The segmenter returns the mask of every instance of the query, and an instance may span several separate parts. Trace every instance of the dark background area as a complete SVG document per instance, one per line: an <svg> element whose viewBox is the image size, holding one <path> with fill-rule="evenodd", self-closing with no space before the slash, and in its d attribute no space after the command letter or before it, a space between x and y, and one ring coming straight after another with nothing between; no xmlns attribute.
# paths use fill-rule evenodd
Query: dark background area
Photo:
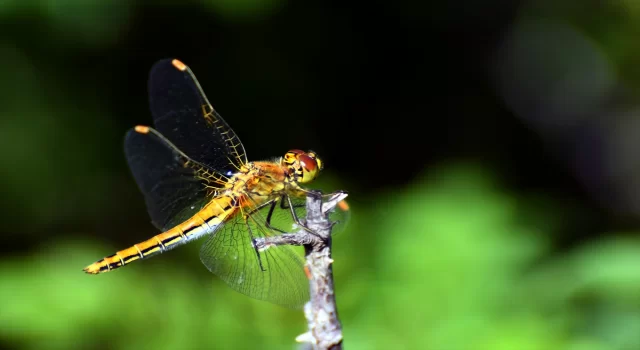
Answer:
<svg viewBox="0 0 640 350"><path fill-rule="evenodd" d="M136 344L145 348L185 348L179 344L205 344L199 337L162 322L163 332L183 334L158 343L133 342L139 333L158 328L145 311L152 300L183 299L193 303L155 311L159 319L180 319L176 312L217 336L197 335L233 349L262 341L266 348L288 346L305 327L302 315L232 294L214 278L198 263L196 246L136 264L98 282L79 271L86 264L155 234L121 149L125 132L134 125L152 123L146 95L149 69L159 58L176 57L191 66L212 103L240 137L251 161L276 157L293 148L317 150L327 165L319 187L348 190L353 211L349 232L336 239L336 257L344 256L343 271L337 271L338 286L352 291L343 298L346 344L354 348L380 348L479 349L630 349L640 347L640 249L638 243L640 164L636 155L640 125L637 120L640 48L636 41L640 13L632 1L609 3L589 0L578 5L518 1L400 2L279 1L101 2L60 1L13 3L0 7L0 144L3 242L0 264L0 299L13 306L0 311L0 343L11 348L125 348ZM448 309L426 308L427 316L406 317L392 305L416 305L413 295L429 298L434 305L455 305ZM219 326L206 311L193 314L184 310L207 309L196 301L223 292L212 307L238 326ZM499 267L510 271L501 291L486 289ZM538 287L551 299L520 302L517 296ZM482 272L472 271L477 262L467 248L495 263ZM495 213L473 214L493 207L507 219L480 229ZM486 294L492 310L478 309L474 297ZM469 293L443 303L446 288ZM404 319L410 326L385 327L387 317ZM491 244L480 232L506 232ZM130 287L142 277L152 292ZM466 286L468 273L487 278ZM253 333L260 320L269 320L270 327ZM411 271L417 273L396 282L398 271ZM417 252L390 249L412 243ZM513 315L502 319L502 308L512 309ZM69 303L77 303L85 306L69 312ZM416 294L386 293L397 288ZM518 323L520 314L536 316ZM452 267L459 261L469 261L458 270ZM94 292L111 295L102 301ZM507 229L514 224L525 231Z"/></svg>

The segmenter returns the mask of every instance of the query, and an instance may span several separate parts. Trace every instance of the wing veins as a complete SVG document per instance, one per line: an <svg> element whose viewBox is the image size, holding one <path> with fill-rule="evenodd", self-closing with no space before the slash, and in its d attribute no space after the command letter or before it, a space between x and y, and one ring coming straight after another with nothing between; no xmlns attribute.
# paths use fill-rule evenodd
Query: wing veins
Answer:
<svg viewBox="0 0 640 350"><path fill-rule="evenodd" d="M185 70L194 83L201 100L205 103L202 107L203 116L207 122L212 124L209 124L217 129L224 129L224 132L219 132L221 137L224 141L226 147L235 159L234 165L239 168L247 164L248 162L244 148L241 143L234 145L233 140L234 137L239 139L235 133L213 107L209 101L200 84L192 70L187 66ZM240 145L242 149L239 153L236 147ZM233 137L224 136L229 133L233 134Z"/></svg>

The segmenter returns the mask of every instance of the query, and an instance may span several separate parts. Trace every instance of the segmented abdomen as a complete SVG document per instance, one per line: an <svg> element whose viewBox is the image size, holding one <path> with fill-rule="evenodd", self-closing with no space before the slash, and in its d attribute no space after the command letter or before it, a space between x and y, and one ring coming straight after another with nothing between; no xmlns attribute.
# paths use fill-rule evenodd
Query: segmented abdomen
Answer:
<svg viewBox="0 0 640 350"><path fill-rule="evenodd" d="M113 270L139 259L143 259L174 248L180 245L213 232L224 222L236 214L239 208L237 205L238 201L236 196L228 195L215 198L202 209L189 219L171 229L130 247L119 251L112 255L104 258L84 268L84 271L91 274L96 274Z"/></svg>

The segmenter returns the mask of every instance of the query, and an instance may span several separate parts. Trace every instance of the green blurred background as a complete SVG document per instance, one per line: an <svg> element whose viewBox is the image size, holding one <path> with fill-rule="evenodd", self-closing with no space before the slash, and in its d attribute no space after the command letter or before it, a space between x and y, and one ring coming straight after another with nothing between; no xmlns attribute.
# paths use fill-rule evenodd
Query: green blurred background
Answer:
<svg viewBox="0 0 640 350"><path fill-rule="evenodd" d="M145 82L153 62L175 56L191 66L213 104L240 136L252 161L281 155L290 148L313 149L325 159L326 169L315 187L349 190L352 215L348 229L334 240L337 298L347 349L509 350L513 349L640 350L640 40L640 0L561 2L549 1L374 1L364 4L337 1L235 0L199 0L185 1L10 0L0 2L0 186L2 239L0 264L0 347L18 349L295 349L294 338L307 327L302 313L254 300L233 291L199 264L197 242L105 275L89 276L80 271L87 264L157 233L147 215L142 198L128 170L122 147L124 132L134 125L151 123Z"/></svg>

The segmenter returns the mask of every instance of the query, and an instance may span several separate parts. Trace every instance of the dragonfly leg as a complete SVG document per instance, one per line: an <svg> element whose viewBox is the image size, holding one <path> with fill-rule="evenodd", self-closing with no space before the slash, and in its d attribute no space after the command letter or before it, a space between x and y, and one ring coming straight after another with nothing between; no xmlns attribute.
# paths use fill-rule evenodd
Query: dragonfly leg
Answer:
<svg viewBox="0 0 640 350"><path fill-rule="evenodd" d="M254 235L250 225L249 224L249 218L253 219L252 214L265 207L268 205L271 205L271 211L275 204L276 200L272 199L258 206L249 212L245 214L243 218L245 222L245 224L248 229L250 236L252 245L256 253L259 265L262 271L266 271L263 266L262 263L259 250L258 250L255 239L255 235Z"/></svg>
<svg viewBox="0 0 640 350"><path fill-rule="evenodd" d="M273 205L278 200L276 199L272 199L256 207L248 213L247 212L246 216L251 216L252 214L265 207L268 205ZM250 195L249 198L251 198Z"/></svg>
<svg viewBox="0 0 640 350"><path fill-rule="evenodd" d="M306 231L316 236L320 237L317 233L310 229L304 224L301 222L296 213L294 209L294 204L293 204L290 196L286 196L289 206L290 211L293 219L296 224ZM319 193L314 191L316 196Z"/></svg>
<svg viewBox="0 0 640 350"><path fill-rule="evenodd" d="M245 224L249 232L252 244L256 253L256 254L260 268L262 271L266 271L263 266L260 255L260 253L256 244L255 237L249 224L249 220L251 216L247 214L248 215L244 215L244 218Z"/></svg>
<svg viewBox="0 0 640 350"><path fill-rule="evenodd" d="M285 210L290 208L288 205L288 201L285 200L285 198L284 194L281 198L280 204L280 208ZM304 207L306 205L304 204L298 204L293 206L296 208Z"/></svg>
<svg viewBox="0 0 640 350"><path fill-rule="evenodd" d="M277 199L274 199L272 204L267 215L267 217L265 221L265 225L269 228L284 234L284 233L288 233L286 231L282 230L271 225L271 217L272 219L273 212L276 206ZM281 204L282 202L282 197L281 199Z"/></svg>
<svg viewBox="0 0 640 350"><path fill-rule="evenodd" d="M312 189L307 189L300 187L299 186L299 190L303 193L308 196L311 196L317 199L321 199L323 196L321 191Z"/></svg>
<svg viewBox="0 0 640 350"><path fill-rule="evenodd" d="M265 221L265 224L267 228L272 229L281 233L289 233L285 231L275 227L271 225L271 220L276 204L276 202L281 198L277 198L268 201L260 205L252 210L248 213L245 215L249 216L268 205L271 205Z"/></svg>

